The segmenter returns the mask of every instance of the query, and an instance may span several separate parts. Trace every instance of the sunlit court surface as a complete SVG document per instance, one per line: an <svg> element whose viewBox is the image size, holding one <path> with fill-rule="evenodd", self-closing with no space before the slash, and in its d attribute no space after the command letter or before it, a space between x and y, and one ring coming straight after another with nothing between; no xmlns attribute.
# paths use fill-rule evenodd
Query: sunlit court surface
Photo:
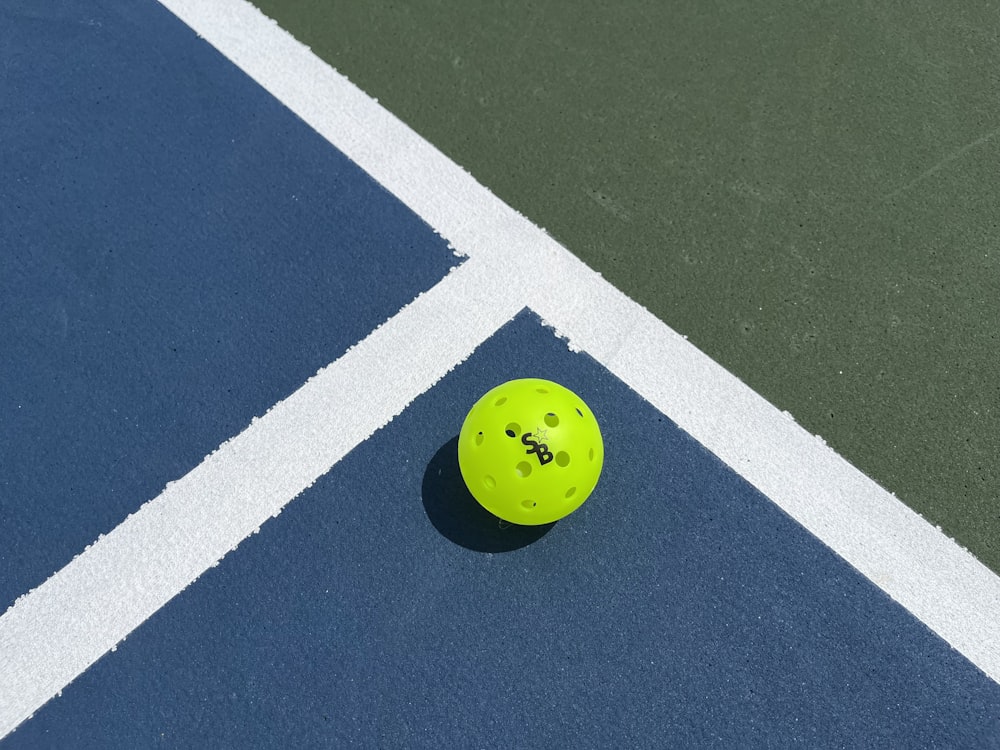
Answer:
<svg viewBox="0 0 1000 750"><path fill-rule="evenodd" d="M590 266L393 112L253 6L241 1L79 2L0 2L0 648L0 747L1000 747L1000 578L981 558L840 453ZM565 518L538 524L512 523L488 512L470 493L459 465L459 433L472 405L493 387L517 378L541 378L567 387L600 427L603 466L592 494ZM587 450L543 460L547 430L585 413L563 406L521 431L533 471L578 471ZM518 519L536 511L527 494ZM522 468L504 486L530 480Z"/></svg>

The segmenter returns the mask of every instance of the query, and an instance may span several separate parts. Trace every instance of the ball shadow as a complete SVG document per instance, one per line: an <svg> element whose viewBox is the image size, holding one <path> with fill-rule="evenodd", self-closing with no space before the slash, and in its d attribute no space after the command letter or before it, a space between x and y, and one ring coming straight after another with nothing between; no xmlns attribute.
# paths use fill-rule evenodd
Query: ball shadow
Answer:
<svg viewBox="0 0 1000 750"><path fill-rule="evenodd" d="M503 521L490 513L478 503L469 491L462 477L458 463L457 435L440 448L428 464L422 483L422 498L426 514L433 525L445 538L467 549L482 552L508 552L530 545L548 533L556 522L537 526L524 526Z"/></svg>

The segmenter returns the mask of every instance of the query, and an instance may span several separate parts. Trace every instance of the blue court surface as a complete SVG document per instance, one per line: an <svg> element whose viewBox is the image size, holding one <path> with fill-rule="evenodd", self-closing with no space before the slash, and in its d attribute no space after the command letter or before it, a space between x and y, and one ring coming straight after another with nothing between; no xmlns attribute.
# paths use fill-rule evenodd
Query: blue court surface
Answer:
<svg viewBox="0 0 1000 750"><path fill-rule="evenodd" d="M438 280L458 261L440 237L305 125L156 4L116 7L113 13L82 3L67 3L56 19L9 11L3 48L14 50L5 78L0 228L6 247L0 261L3 410L0 438L4 457L1 600L5 606L44 579L226 440Z"/></svg>
<svg viewBox="0 0 1000 750"><path fill-rule="evenodd" d="M5 748L278 747L1000 747L1000 686L595 359L571 348L530 309L523 309L405 408L94 663L22 718L9 686L32 680L0 661L0 746ZM0 655L19 648L6 626L39 587L180 478L464 263L436 231L159 4L82 1L51 4L0 2L0 112L0 383L0 613ZM606 447L605 471L593 496L574 514L552 525L525 528L502 523L475 504L457 470L456 438L466 411L482 393L509 378L546 377L579 392L600 420ZM370 409L363 398L336 419L348 422ZM405 381L410 361L383 362Z"/></svg>

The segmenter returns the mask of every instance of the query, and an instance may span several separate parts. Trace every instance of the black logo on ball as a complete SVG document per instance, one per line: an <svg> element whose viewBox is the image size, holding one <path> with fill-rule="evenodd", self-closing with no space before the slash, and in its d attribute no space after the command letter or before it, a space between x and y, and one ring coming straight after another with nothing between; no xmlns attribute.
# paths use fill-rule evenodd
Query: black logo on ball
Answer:
<svg viewBox="0 0 1000 750"><path fill-rule="evenodd" d="M521 442L528 447L527 454L536 454L538 458L540 465L545 465L553 460L553 454L548 448L547 444L539 442L533 439L533 434L529 432L521 436Z"/></svg>

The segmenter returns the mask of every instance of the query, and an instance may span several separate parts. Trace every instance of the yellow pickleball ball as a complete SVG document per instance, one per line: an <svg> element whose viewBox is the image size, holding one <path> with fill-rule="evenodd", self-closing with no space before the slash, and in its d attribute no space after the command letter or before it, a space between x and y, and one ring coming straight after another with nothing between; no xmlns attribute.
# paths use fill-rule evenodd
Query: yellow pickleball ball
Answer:
<svg viewBox="0 0 1000 750"><path fill-rule="evenodd" d="M508 381L490 390L475 403L464 420L458 439L458 460L463 479L477 501L497 517L516 524L537 525L553 522L576 510L594 490L602 470L604 455L603 439L596 418L583 400L564 386L544 379L527 378Z"/></svg>

